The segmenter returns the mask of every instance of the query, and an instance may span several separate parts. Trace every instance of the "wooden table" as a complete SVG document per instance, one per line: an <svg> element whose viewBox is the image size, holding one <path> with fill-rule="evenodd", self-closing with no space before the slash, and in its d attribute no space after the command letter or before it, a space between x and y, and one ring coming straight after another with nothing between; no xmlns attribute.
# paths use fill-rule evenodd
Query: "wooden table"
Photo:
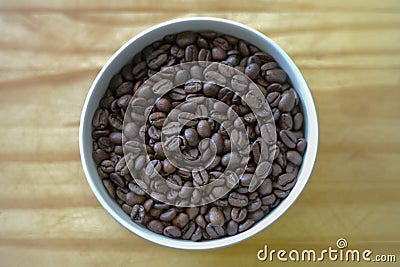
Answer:
<svg viewBox="0 0 400 267"><path fill-rule="evenodd" d="M84 1L0 0L0 148L0 266L273 266L280 261L258 262L256 254L266 243L270 249L314 249L319 251L330 246L336 249L336 239L345 238L352 249L371 249L374 254L395 254L400 262L400 13L399 0L361 1L316 0L296 1L252 1L248 5L243 1L153 1ZM213 16L231 19L253 27L269 36L285 49L302 70L315 98L319 115L321 136L318 157L314 172L303 194L282 218L260 234L240 244L219 250L202 252L179 251L158 246L131 234L112 219L96 200L87 183L82 170L78 149L78 126L83 103L91 83L106 60L127 40L151 26L169 19L191 16ZM343 262L332 263L326 260L322 263L291 263L295 266L330 264L343 267ZM351 263L362 267L365 263Z"/></svg>

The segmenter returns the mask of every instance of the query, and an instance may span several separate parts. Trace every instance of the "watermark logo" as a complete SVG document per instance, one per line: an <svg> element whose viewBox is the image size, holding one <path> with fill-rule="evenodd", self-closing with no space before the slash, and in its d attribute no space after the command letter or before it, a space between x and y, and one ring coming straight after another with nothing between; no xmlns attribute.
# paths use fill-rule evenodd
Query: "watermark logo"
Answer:
<svg viewBox="0 0 400 267"><path fill-rule="evenodd" d="M255 160L259 167L253 175L247 191L253 192L259 187L269 174L276 152L276 130L273 114L263 94L257 84L240 71L227 65L213 62L188 62L164 68L147 79L135 92L125 112L122 131L134 124L139 131L137 136L123 136L123 149L127 167L132 177L142 190L158 201L180 207L189 207L205 205L217 200L225 195L238 184L240 176L244 173L251 155L259 155ZM188 144L197 148L193 151L181 152L190 138L183 139L181 135L184 127L194 127L201 120L210 120L217 125L221 125L230 139L231 157L225 169L220 172L206 172L217 162L216 153L217 149L215 143L208 134L197 144ZM203 94L197 93L202 84L214 84L224 89L218 93L225 92L221 99L226 95L235 94L238 102L245 103L247 109L254 114L254 119L259 126L259 132L257 140L250 145L248 132L242 119L238 115L238 110L233 109L222 101ZM176 181L174 177L169 177L161 172L160 162L150 157L148 152L149 140L146 136L146 132L151 135L162 144L163 153L170 164L170 168L175 168L180 177L192 177L196 184L192 186L186 186ZM157 101L166 96L172 100L173 105L167 114L160 112L153 112ZM200 70L203 74L201 78L193 76L188 70L196 68ZM187 73L186 77L177 74L183 71ZM188 87L189 95L182 87Z"/></svg>
<svg viewBox="0 0 400 267"><path fill-rule="evenodd" d="M362 250L356 249L349 249L347 240L343 238L339 238L336 242L336 247L330 246L319 251L312 249L307 249L299 250L293 249L289 251L283 249L277 250L273 249L269 249L267 245L262 249L257 252L257 259L263 262L268 261L270 262L275 261L288 262L286 261L297 262L316 262L329 261L336 262L336 261L345 262L396 262L396 255L392 254L375 254L369 249Z"/></svg>

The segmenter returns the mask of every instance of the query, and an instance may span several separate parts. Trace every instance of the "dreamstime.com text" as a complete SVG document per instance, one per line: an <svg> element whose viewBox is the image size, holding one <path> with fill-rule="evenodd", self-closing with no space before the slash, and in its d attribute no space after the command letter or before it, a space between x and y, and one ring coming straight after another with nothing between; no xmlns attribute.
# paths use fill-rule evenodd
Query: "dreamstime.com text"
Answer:
<svg viewBox="0 0 400 267"><path fill-rule="evenodd" d="M260 261L279 261L284 262L288 261L295 262L315 262L330 261L334 262L338 261L345 262L396 262L396 255L392 254L375 254L369 249L364 250L352 249L348 249L347 239L339 238L336 243L336 247L332 247L330 246L326 249L319 251L312 249L297 250L293 249L289 251L284 249L276 250L273 249L269 250L267 245L262 249L257 252L257 259Z"/></svg>

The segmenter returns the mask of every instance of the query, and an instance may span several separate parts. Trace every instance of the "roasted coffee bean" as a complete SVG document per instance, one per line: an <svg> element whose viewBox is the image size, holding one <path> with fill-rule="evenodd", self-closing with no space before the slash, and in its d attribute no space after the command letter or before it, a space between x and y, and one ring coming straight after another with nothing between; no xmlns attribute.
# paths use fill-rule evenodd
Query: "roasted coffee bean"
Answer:
<svg viewBox="0 0 400 267"><path fill-rule="evenodd" d="M111 198L114 199L116 198L116 193L114 184L109 180L107 179L103 179L102 182Z"/></svg>
<svg viewBox="0 0 400 267"><path fill-rule="evenodd" d="M203 231L201 227L198 226L193 234L190 239L193 241L197 241L201 240L203 235Z"/></svg>
<svg viewBox="0 0 400 267"><path fill-rule="evenodd" d="M209 218L211 225L216 226L220 226L224 225L225 221L224 215L222 211L218 208L216 207L212 207L209 211Z"/></svg>
<svg viewBox="0 0 400 267"><path fill-rule="evenodd" d="M130 216L133 221L137 223L143 223L145 216L145 210L143 206L138 204L137 204L133 206Z"/></svg>
<svg viewBox="0 0 400 267"><path fill-rule="evenodd" d="M229 204L233 206L234 207L243 207L247 206L248 202L248 199L246 195L235 193L237 192L233 192L229 194L228 200Z"/></svg>
<svg viewBox="0 0 400 267"><path fill-rule="evenodd" d="M248 219L243 222L239 224L238 231L239 233L244 231L248 229L255 223L254 220L250 219Z"/></svg>
<svg viewBox="0 0 400 267"><path fill-rule="evenodd" d="M164 228L163 233L166 236L174 238L179 238L181 235L181 230L177 227L173 225L169 226L168 226Z"/></svg>
<svg viewBox="0 0 400 267"><path fill-rule="evenodd" d="M238 233L238 223L232 220L230 220L227 224L226 229L227 235L231 235L230 236L234 235Z"/></svg>
<svg viewBox="0 0 400 267"><path fill-rule="evenodd" d="M184 131L184 136L190 146L197 146L199 142L199 136L196 130L192 128L189 128Z"/></svg>
<svg viewBox="0 0 400 267"><path fill-rule="evenodd" d="M161 221L157 220L152 220L147 224L147 228L152 231L159 234L162 234L164 230L164 226Z"/></svg>
<svg viewBox="0 0 400 267"><path fill-rule="evenodd" d="M231 46L227 40L221 37L218 37L213 40L213 45L216 47L218 47L226 51L230 49Z"/></svg>
<svg viewBox="0 0 400 267"><path fill-rule="evenodd" d="M109 158L109 156L106 152L101 149L98 149L92 152L92 156L96 164L100 164L103 160L105 160Z"/></svg>
<svg viewBox="0 0 400 267"><path fill-rule="evenodd" d="M296 131L301 130L301 129L303 125L303 123L304 117L302 113L298 113L294 116L293 121L293 129Z"/></svg>
<svg viewBox="0 0 400 267"><path fill-rule="evenodd" d="M247 207L247 211L250 212L254 212L260 209L262 205L261 199L257 197L257 198L253 199L255 200L250 200L248 205Z"/></svg>
<svg viewBox="0 0 400 267"><path fill-rule="evenodd" d="M259 65L255 64L256 63L252 63L248 65L245 70L245 74L251 79L253 80L254 79L258 76L260 69Z"/></svg>
<svg viewBox="0 0 400 267"><path fill-rule="evenodd" d="M176 217L177 213L177 212L174 208L170 208L172 209L169 209L164 212L160 215L160 220L163 221L171 221Z"/></svg>
<svg viewBox="0 0 400 267"><path fill-rule="evenodd" d="M238 43L238 49L240 53L243 57L246 57L250 55L250 52L246 43L242 40L241 39Z"/></svg>
<svg viewBox="0 0 400 267"><path fill-rule="evenodd" d="M259 194L262 195L267 195L271 193L273 189L272 184L272 183L271 179L265 179L258 189Z"/></svg>
<svg viewBox="0 0 400 267"><path fill-rule="evenodd" d="M209 175L207 171L206 170L202 170L198 171L197 170L193 170L192 172L193 182L199 186L201 186L207 184L209 180Z"/></svg>
<svg viewBox="0 0 400 267"><path fill-rule="evenodd" d="M283 92L281 100L280 99L279 104L278 106L280 110L284 112L288 112L292 110L294 108L295 104L296 97L293 91L291 90L290 90Z"/></svg>
<svg viewBox="0 0 400 267"><path fill-rule="evenodd" d="M278 69L272 69L266 71L266 80L270 83L274 83L274 82L283 84L286 81L287 75L284 70Z"/></svg>
<svg viewBox="0 0 400 267"><path fill-rule="evenodd" d="M195 219L196 224L201 227L204 228L206 227L207 223L203 215L199 214L201 215L198 215Z"/></svg>
<svg viewBox="0 0 400 267"><path fill-rule="evenodd" d="M118 115L114 113L113 113L109 115L109 124L117 130L121 131L122 130L123 122L122 118Z"/></svg>
<svg viewBox="0 0 400 267"><path fill-rule="evenodd" d="M172 221L172 224L180 228L182 228L186 226L189 221L189 216L187 214L183 213L179 213Z"/></svg>
<svg viewBox="0 0 400 267"><path fill-rule="evenodd" d="M304 138L300 138L297 143L296 147L297 151L300 151L298 152L303 153L305 150L306 146L306 142Z"/></svg>
<svg viewBox="0 0 400 267"><path fill-rule="evenodd" d="M280 137L282 141L287 147L291 148L295 148L296 146L297 139L296 135L292 132L288 130L284 130L280 131Z"/></svg>
<svg viewBox="0 0 400 267"><path fill-rule="evenodd" d="M207 233L211 238L215 238L222 237L225 233L224 229L223 227L218 225L213 225L212 223L208 223L210 224L207 224L206 229L205 229Z"/></svg>
<svg viewBox="0 0 400 267"><path fill-rule="evenodd" d="M125 82L118 86L118 88L116 90L116 96L119 97L126 94L131 93L133 92L132 87L133 89L133 83L131 82Z"/></svg>
<svg viewBox="0 0 400 267"><path fill-rule="evenodd" d="M243 221L247 216L247 209L245 208L240 208L234 207L233 209L232 207L231 216L232 220L239 223Z"/></svg>
<svg viewBox="0 0 400 267"><path fill-rule="evenodd" d="M161 112L168 113L171 109L171 104L169 100L165 98L162 98L158 99L156 103L156 108L159 109L157 110Z"/></svg>
<svg viewBox="0 0 400 267"><path fill-rule="evenodd" d="M291 150L286 152L286 156L287 160L298 166L300 166L302 162L302 157L300 153L294 150Z"/></svg>
<svg viewBox="0 0 400 267"><path fill-rule="evenodd" d="M122 74L117 74L113 76L110 81L109 86L111 90L115 90L123 81L123 79L121 75Z"/></svg>
<svg viewBox="0 0 400 267"><path fill-rule="evenodd" d="M197 93L202 90L202 84L199 82L192 82L194 81L186 83L184 87L185 91L189 94L193 93Z"/></svg>
<svg viewBox="0 0 400 267"><path fill-rule="evenodd" d="M279 199L286 198L288 196L289 192L289 190L285 191L276 189L275 191L274 189L274 195L275 193L276 197L281 198Z"/></svg>
<svg viewBox="0 0 400 267"><path fill-rule="evenodd" d="M184 89L182 88L176 88L174 89L169 92L169 96L172 100L179 101L180 101L186 98L186 93Z"/></svg>
<svg viewBox="0 0 400 267"><path fill-rule="evenodd" d="M140 204L144 203L145 199L146 198L142 195L136 195L136 194L132 192L128 192L125 196L125 201L128 205L132 206L136 204Z"/></svg>
<svg viewBox="0 0 400 267"><path fill-rule="evenodd" d="M279 126L281 130L291 130L293 127L293 121L292 116L288 113L283 113L280 117L279 122Z"/></svg>
<svg viewBox="0 0 400 267"><path fill-rule="evenodd" d="M213 97L217 95L220 89L221 88L217 85L213 83L206 82L203 86L203 91L204 95L209 97Z"/></svg>
<svg viewBox="0 0 400 267"><path fill-rule="evenodd" d="M275 203L276 199L276 196L273 194L269 194L271 195L268 195L264 197L261 199L262 203L262 205L266 206L273 205L271 204Z"/></svg>
<svg viewBox="0 0 400 267"><path fill-rule="evenodd" d="M92 122L93 127L97 129L104 129L108 126L109 118L109 114L108 110L98 108L100 109L97 109L93 117Z"/></svg>
<svg viewBox="0 0 400 267"><path fill-rule="evenodd" d="M111 173L110 176L110 180L115 184L118 186L122 187L125 186L125 182L124 178L119 175L116 173Z"/></svg>
<svg viewBox="0 0 400 267"><path fill-rule="evenodd" d="M198 59L198 47L195 45L190 45L186 47L185 52L185 60L186 62L197 61Z"/></svg>
<svg viewBox="0 0 400 267"><path fill-rule="evenodd" d="M212 58L215 60L220 61L226 59L227 55L225 50L220 47L214 47L212 50Z"/></svg>
<svg viewBox="0 0 400 267"><path fill-rule="evenodd" d="M271 170L271 163L267 161L263 161L259 163L255 171L255 175L256 177L260 177L262 178L266 177L270 174Z"/></svg>
<svg viewBox="0 0 400 267"><path fill-rule="evenodd" d="M211 129L210 125L207 120L200 120L197 125L197 131L199 136L203 138L206 138L211 136Z"/></svg>
<svg viewBox="0 0 400 267"><path fill-rule="evenodd" d="M196 226L194 222L188 222L190 223L186 224L181 231L182 231L182 239L183 239L187 240L191 238L196 229Z"/></svg>
<svg viewBox="0 0 400 267"><path fill-rule="evenodd" d="M118 144L122 144L122 133L120 132L114 132L110 134L109 138L111 142L118 145Z"/></svg>
<svg viewBox="0 0 400 267"><path fill-rule="evenodd" d="M184 48L189 45L195 43L197 38L197 34L193 32L187 31L185 32L179 33L176 38L176 42L179 47Z"/></svg>

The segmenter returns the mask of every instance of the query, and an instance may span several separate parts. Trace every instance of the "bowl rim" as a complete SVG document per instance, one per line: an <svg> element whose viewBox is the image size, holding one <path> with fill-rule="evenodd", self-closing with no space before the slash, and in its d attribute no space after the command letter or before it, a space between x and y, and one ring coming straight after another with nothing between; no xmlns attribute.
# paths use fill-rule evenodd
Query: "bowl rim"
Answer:
<svg viewBox="0 0 400 267"><path fill-rule="evenodd" d="M289 209L299 196L310 178L316 160L318 148L319 131L317 113L311 92L301 72L286 52L272 40L260 32L246 25L233 21L219 18L209 17L190 17L171 20L158 24L143 31L132 38L124 44L109 58L100 71L93 82L87 95L84 103L81 116L79 130L79 147L81 160L84 172L91 189L102 206L116 221L128 230L145 239L157 244L173 248L188 250L204 250L220 248L232 245L243 241L251 237L265 229L277 220L284 213ZM140 226L130 220L124 219L112 206L116 206L109 203L111 198L98 190L98 189L93 179L101 179L98 175L92 176L89 165L94 163L91 155L92 150L88 151L85 145L87 141L92 142L90 134L90 140L87 140L87 130L92 127L91 121L92 119L88 114L88 106L98 85L100 79L109 68L111 63L125 50L134 43L150 33L158 29L184 23L202 23L206 21L215 23L224 24L228 27L233 27L255 37L263 39L277 54L279 58L274 57L275 61L280 61L286 64L285 72L291 71L293 74L291 78L293 87L301 95L300 100L307 125L305 135L307 138L307 147L304 161L299 172L296 184L287 197L272 211L249 229L241 233L231 236L213 240L196 242L188 240L180 240L169 238L159 234L154 233L144 227ZM293 81L293 77L297 81L296 86Z"/></svg>

